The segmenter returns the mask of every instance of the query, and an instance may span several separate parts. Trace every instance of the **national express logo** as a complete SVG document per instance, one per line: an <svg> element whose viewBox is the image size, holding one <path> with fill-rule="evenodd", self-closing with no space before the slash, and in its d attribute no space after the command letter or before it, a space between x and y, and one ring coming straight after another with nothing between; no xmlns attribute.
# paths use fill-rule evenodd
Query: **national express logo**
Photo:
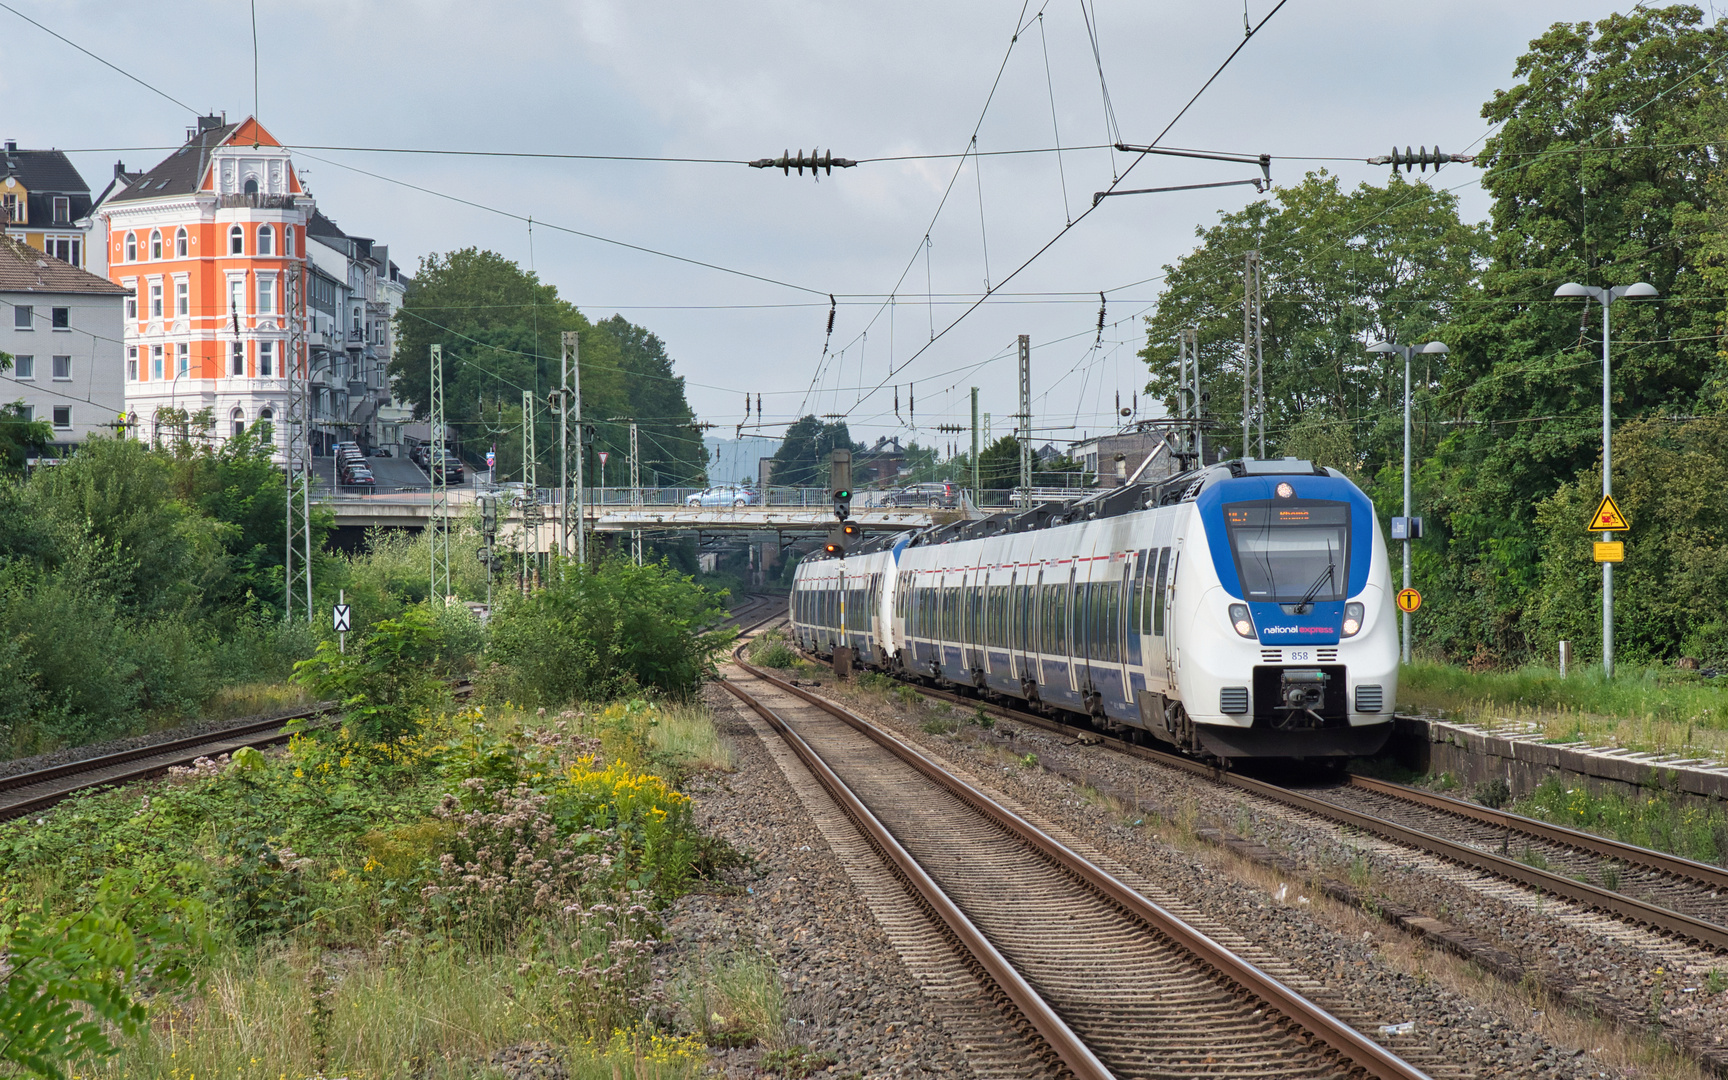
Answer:
<svg viewBox="0 0 1728 1080"><path fill-rule="evenodd" d="M1316 627L1291 627L1268 626L1261 629L1262 634L1293 634L1297 633L1310 634L1321 634L1334 632L1336 628L1324 626Z"/></svg>

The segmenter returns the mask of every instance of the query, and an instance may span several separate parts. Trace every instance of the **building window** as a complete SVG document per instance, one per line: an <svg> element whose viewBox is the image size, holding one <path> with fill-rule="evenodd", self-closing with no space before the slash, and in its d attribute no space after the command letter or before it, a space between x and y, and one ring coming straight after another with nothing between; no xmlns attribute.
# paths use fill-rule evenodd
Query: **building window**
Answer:
<svg viewBox="0 0 1728 1080"><path fill-rule="evenodd" d="M244 314L244 279L239 277L229 279L229 312L236 314Z"/></svg>
<svg viewBox="0 0 1728 1080"><path fill-rule="evenodd" d="M258 274L257 279L257 313L262 315L273 314L275 310L275 274Z"/></svg>
<svg viewBox="0 0 1728 1080"><path fill-rule="evenodd" d="M133 262L137 261L137 241L134 233L128 232L125 237L125 262Z"/></svg>
<svg viewBox="0 0 1728 1080"><path fill-rule="evenodd" d="M188 236L187 231L183 226L176 231L175 248L175 256L178 258L184 258L188 256Z"/></svg>
<svg viewBox="0 0 1728 1080"><path fill-rule="evenodd" d="M128 295L125 301L125 316L128 321L135 321L137 318L138 310L137 299L135 295Z"/></svg>
<svg viewBox="0 0 1728 1080"><path fill-rule="evenodd" d="M259 225L256 254L261 255L274 255L274 229L270 224Z"/></svg>
<svg viewBox="0 0 1728 1080"><path fill-rule="evenodd" d="M20 410L19 417L24 422L29 423L35 421L34 409L34 405L25 404L17 406Z"/></svg>
<svg viewBox="0 0 1728 1080"><path fill-rule="evenodd" d="M235 410L232 420L232 433L233 437L237 438L243 435L245 426L244 424L243 415L239 410Z"/></svg>
<svg viewBox="0 0 1728 1080"><path fill-rule="evenodd" d="M236 224L230 228L229 236L230 254L239 255L244 253L244 231L240 225Z"/></svg>
<svg viewBox="0 0 1728 1080"><path fill-rule="evenodd" d="M22 380L31 380L35 379L34 370L34 355L15 355L13 359L14 363L13 371L15 379Z"/></svg>
<svg viewBox="0 0 1728 1080"><path fill-rule="evenodd" d="M175 282L175 305L176 315L185 316L189 314L189 282L183 278Z"/></svg>
<svg viewBox="0 0 1728 1080"><path fill-rule="evenodd" d="M70 198L65 196L54 196L52 202L53 224L62 225L70 223Z"/></svg>
<svg viewBox="0 0 1728 1080"><path fill-rule="evenodd" d="M72 425L72 411L70 406L53 406L52 411L52 426L57 429L69 429Z"/></svg>
<svg viewBox="0 0 1728 1080"><path fill-rule="evenodd" d="M13 193L0 196L0 221L20 224L23 223L20 213L22 206L19 201L17 195Z"/></svg>
<svg viewBox="0 0 1728 1080"><path fill-rule="evenodd" d="M66 307L53 307L51 311L51 324L53 329L60 330L70 329L70 309Z"/></svg>
<svg viewBox="0 0 1728 1080"><path fill-rule="evenodd" d="M14 325L17 330L32 330L33 305L15 305L14 310Z"/></svg>
<svg viewBox="0 0 1728 1080"><path fill-rule="evenodd" d="M159 230L153 230L150 237L150 258L153 260L161 260L163 256L162 236Z"/></svg>
<svg viewBox="0 0 1728 1080"><path fill-rule="evenodd" d="M232 344L231 355L231 374L235 376L243 376L245 372L245 352L243 342L236 341Z"/></svg>
<svg viewBox="0 0 1728 1080"><path fill-rule="evenodd" d="M259 191L259 184L257 178L249 176L243 184L243 190L246 195L256 195Z"/></svg>
<svg viewBox="0 0 1728 1080"><path fill-rule="evenodd" d="M177 343L176 352L176 366L177 374L184 375L189 372L189 343Z"/></svg>
<svg viewBox="0 0 1728 1080"><path fill-rule="evenodd" d="M258 373L260 377L273 377L274 343L269 341L261 341L259 345L259 368Z"/></svg>
<svg viewBox="0 0 1728 1080"><path fill-rule="evenodd" d="M149 312L151 318L161 318L163 314L163 288L161 282L152 282L149 286Z"/></svg>
<svg viewBox="0 0 1728 1080"><path fill-rule="evenodd" d="M290 226L284 227L284 256L290 258L295 257L295 230Z"/></svg>
<svg viewBox="0 0 1728 1080"><path fill-rule="evenodd" d="M163 361L163 346L159 344L151 346L151 379L160 380L164 378Z"/></svg>
<svg viewBox="0 0 1728 1080"><path fill-rule="evenodd" d="M51 360L52 368L52 376L54 380L69 381L72 377L72 357L67 355L54 355Z"/></svg>
<svg viewBox="0 0 1728 1080"><path fill-rule="evenodd" d="M137 347L128 347L127 354L127 372L126 376L128 381L137 381L138 377L138 351Z"/></svg>
<svg viewBox="0 0 1728 1080"><path fill-rule="evenodd" d="M45 239L44 249L47 254L52 257L76 266L81 264L81 242L78 238L66 237L49 237Z"/></svg>

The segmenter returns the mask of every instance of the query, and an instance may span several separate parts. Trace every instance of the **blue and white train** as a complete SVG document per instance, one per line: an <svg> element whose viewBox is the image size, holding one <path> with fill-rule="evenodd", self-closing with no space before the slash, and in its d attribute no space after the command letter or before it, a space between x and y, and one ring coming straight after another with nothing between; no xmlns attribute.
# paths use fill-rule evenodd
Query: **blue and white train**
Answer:
<svg viewBox="0 0 1728 1080"><path fill-rule="evenodd" d="M877 671L1024 701L1041 710L1076 714L1107 730L1158 740L1212 758L1333 758L1376 753L1391 733L1398 667L1397 629L1386 545L1369 498L1342 474L1302 460L1222 462L1154 484L1131 484L1080 502L934 527L911 537L885 538L845 557L808 557L798 566L790 603L790 633L800 648Z"/></svg>

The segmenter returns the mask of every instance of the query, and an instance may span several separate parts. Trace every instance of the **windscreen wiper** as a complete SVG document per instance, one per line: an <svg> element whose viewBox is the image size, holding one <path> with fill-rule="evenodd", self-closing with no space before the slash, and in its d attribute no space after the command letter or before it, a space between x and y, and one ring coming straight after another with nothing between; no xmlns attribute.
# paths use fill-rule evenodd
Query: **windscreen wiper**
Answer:
<svg viewBox="0 0 1728 1080"><path fill-rule="evenodd" d="M1323 584L1333 580L1335 573L1335 566L1332 550L1328 541L1328 565L1317 578L1294 608L1292 614L1306 614L1311 610L1310 603L1317 594Z"/></svg>

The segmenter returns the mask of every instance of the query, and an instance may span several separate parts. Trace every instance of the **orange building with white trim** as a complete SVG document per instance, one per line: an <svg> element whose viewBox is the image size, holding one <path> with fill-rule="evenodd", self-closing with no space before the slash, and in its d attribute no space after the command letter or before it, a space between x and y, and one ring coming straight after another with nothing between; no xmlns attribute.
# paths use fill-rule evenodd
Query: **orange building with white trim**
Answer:
<svg viewBox="0 0 1728 1080"><path fill-rule="evenodd" d="M253 119L228 125L221 116L201 117L184 146L102 201L95 211L97 237L106 232L105 262L109 279L134 291L125 311L125 380L127 411L137 417L139 435L149 438L162 428L156 417L161 409L213 410L216 436L225 438L262 420L275 421L276 443L286 445L281 423L287 404L286 364L305 365L306 345L289 357L291 320L306 328L306 229L314 208L296 176L288 151ZM290 270L297 268L301 284L294 311L288 311Z"/></svg>

